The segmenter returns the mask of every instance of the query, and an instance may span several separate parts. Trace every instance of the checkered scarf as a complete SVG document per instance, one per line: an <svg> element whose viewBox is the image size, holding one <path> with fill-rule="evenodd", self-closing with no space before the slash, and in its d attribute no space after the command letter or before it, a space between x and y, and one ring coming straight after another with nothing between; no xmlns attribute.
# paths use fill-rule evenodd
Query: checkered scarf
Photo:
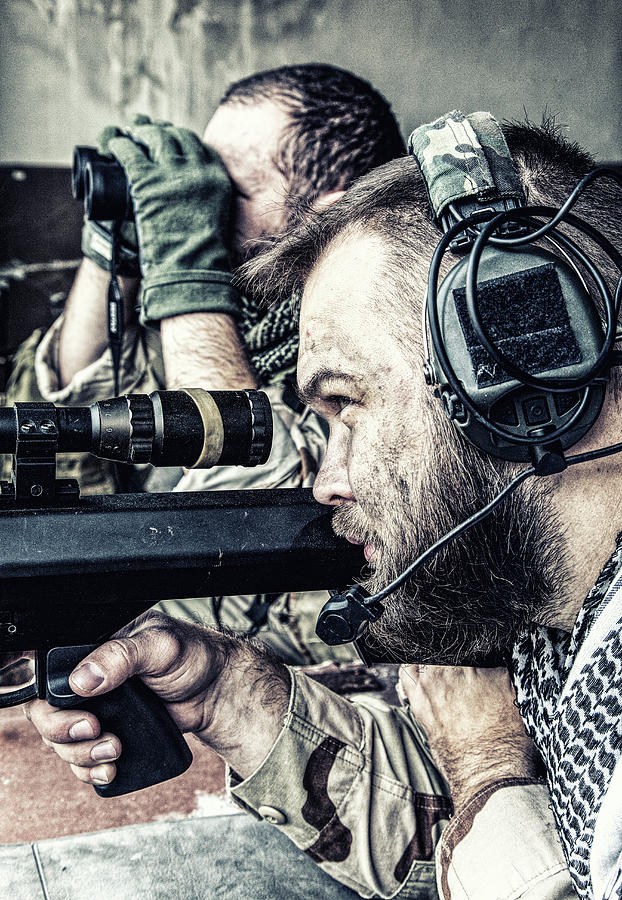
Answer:
<svg viewBox="0 0 622 900"><path fill-rule="evenodd" d="M259 309L256 304L242 296L241 316L239 322L239 328L251 363L261 383L267 383L283 372L292 369L296 364L298 352L298 318L292 298L288 298L269 310Z"/></svg>
<svg viewBox="0 0 622 900"><path fill-rule="evenodd" d="M622 629L617 626L608 633L580 672L572 670L578 651L604 606L622 589L622 531L617 539L615 550L586 599L571 634L542 626L535 626L521 636L514 649L511 669L522 718L545 763L553 810L571 876L579 898L592 898L589 860L596 818L617 761L622 755Z"/></svg>

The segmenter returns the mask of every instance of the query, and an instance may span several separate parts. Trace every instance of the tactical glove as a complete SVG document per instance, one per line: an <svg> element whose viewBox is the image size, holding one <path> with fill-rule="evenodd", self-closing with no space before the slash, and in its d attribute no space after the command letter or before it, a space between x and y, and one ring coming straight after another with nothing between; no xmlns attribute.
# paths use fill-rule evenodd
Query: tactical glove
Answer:
<svg viewBox="0 0 622 900"><path fill-rule="evenodd" d="M225 242L230 226L231 184L225 168L215 152L202 144L198 137L188 130L167 124L148 123L130 127L124 135L111 138L108 143L109 150L124 168L130 185L138 243L141 274L141 321L145 323L180 314L205 311L239 315L239 296L232 284L229 257Z"/></svg>
<svg viewBox="0 0 622 900"><path fill-rule="evenodd" d="M81 248L83 255L89 258L104 270L110 271L112 254L112 221L96 221L85 219L82 232ZM131 222L124 222L119 229L118 238L118 259L117 274L130 277L140 277L140 272L138 257L138 249L135 225ZM98 152L104 156L111 156L108 146L110 138L121 136L123 132L115 126L107 126L98 137ZM143 116L137 116L133 124L150 120Z"/></svg>

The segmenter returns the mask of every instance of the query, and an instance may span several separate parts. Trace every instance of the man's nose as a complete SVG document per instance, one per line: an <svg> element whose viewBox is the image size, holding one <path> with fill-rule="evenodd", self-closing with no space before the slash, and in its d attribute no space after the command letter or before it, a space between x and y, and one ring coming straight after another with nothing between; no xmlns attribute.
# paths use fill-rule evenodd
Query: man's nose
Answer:
<svg viewBox="0 0 622 900"><path fill-rule="evenodd" d="M349 482L348 472L345 460L338 459L335 454L331 453L329 448L320 468L313 486L313 493L316 500L322 504L339 506L345 501L352 501L356 499Z"/></svg>

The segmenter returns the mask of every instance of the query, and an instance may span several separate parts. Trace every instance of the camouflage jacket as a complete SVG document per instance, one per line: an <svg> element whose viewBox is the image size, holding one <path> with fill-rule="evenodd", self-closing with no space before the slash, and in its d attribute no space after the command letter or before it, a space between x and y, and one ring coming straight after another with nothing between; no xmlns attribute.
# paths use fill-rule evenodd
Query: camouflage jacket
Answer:
<svg viewBox="0 0 622 900"><path fill-rule="evenodd" d="M453 817L447 785L433 762L423 733L407 710L370 697L349 701L292 667L292 691L286 723L267 758L251 777L241 782L230 772L230 795L244 810L275 825L336 879L365 897L438 898L435 880L435 851L438 868L438 886L444 900L488 900L520 897L529 900L568 900L572 895L549 806L549 793L544 784L519 781L498 785L491 797L476 797ZM189 472L176 490L310 485L326 442L321 425L308 410L295 415L283 402L281 386L267 388L275 412L275 445L279 448L272 465L255 469L219 469ZM46 400L83 406L112 393L113 377L109 352L75 377L65 389L58 389L57 358L59 320L36 348L36 369L38 388ZM128 328L123 349L123 391L149 391L163 386L159 371L159 341ZM319 604L308 594L307 615L292 614L306 663L336 657L340 648L314 647L311 636ZM524 823L525 842L515 842L515 828L506 827L518 817ZM199 612L191 611L191 618L212 620L202 598ZM284 641L271 647L287 658ZM349 646L343 659L352 659Z"/></svg>
<svg viewBox="0 0 622 900"><path fill-rule="evenodd" d="M276 825L333 876L365 897L434 898L435 858L438 895L445 900L571 900L573 893L550 808L550 796L544 783L528 779L504 779L474 797L453 815L447 786L434 764L424 734L407 710L368 697L351 701L336 695L297 670L292 670L292 689L288 714L282 731L263 764L244 782L229 772L230 795L244 809Z"/></svg>

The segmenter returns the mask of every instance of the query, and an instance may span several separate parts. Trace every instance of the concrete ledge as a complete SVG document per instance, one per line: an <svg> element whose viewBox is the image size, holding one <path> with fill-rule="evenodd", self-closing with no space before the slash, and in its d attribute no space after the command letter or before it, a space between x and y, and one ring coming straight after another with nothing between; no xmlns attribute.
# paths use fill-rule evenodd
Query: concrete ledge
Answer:
<svg viewBox="0 0 622 900"><path fill-rule="evenodd" d="M100 832L13 845L0 845L0 900L111 900L212 900L352 900L359 895L335 882L275 828L241 814L129 826Z"/></svg>

